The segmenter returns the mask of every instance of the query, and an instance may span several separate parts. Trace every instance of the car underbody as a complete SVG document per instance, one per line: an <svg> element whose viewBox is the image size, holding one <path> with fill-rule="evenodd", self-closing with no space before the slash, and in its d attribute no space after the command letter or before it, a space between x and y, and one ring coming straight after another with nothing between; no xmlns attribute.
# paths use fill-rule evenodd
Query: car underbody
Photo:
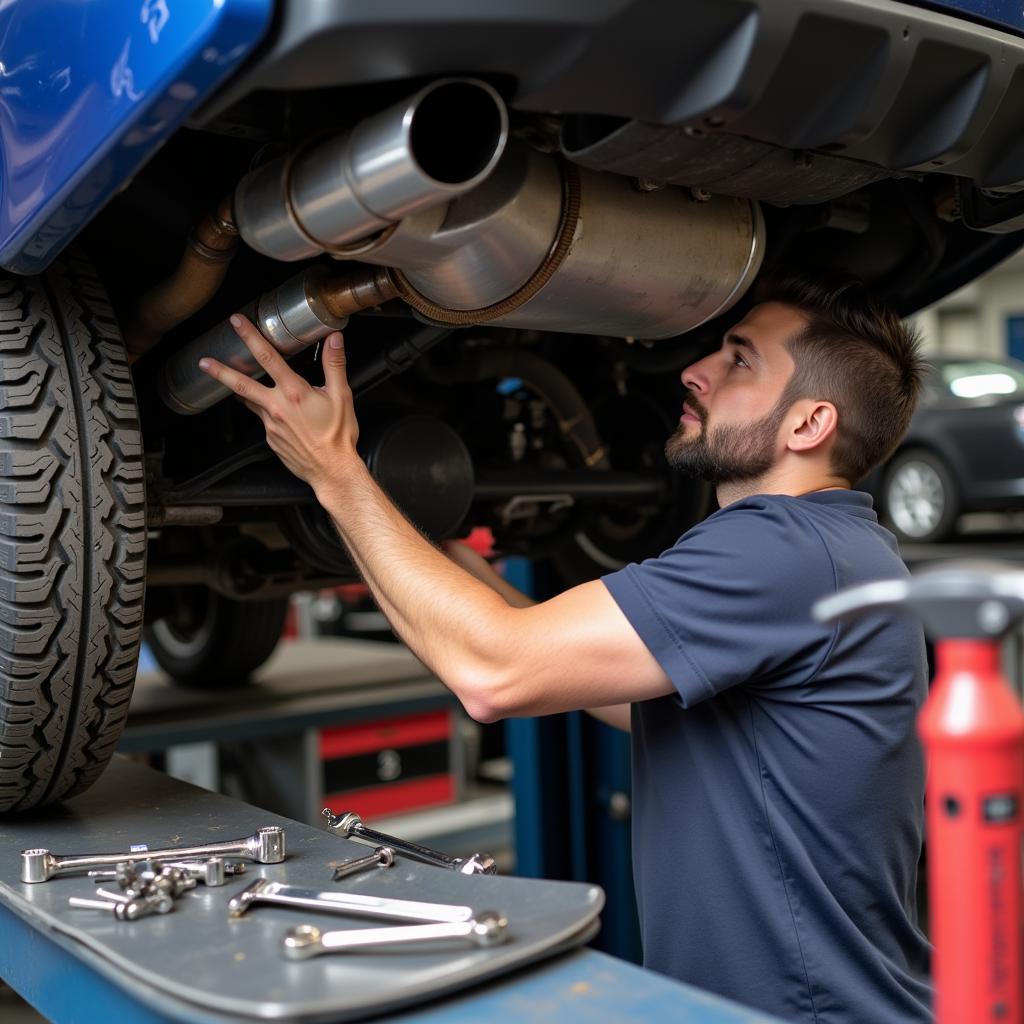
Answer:
<svg viewBox="0 0 1024 1024"><path fill-rule="evenodd" d="M107 460L120 489L110 501L136 524L115 542L133 553L110 562L117 584L106 606L135 651L143 613L153 641L186 680L216 671L229 681L270 653L262 648L229 665L193 658L227 630L273 634L289 592L353 581L356 571L310 489L287 473L266 446L260 422L196 368L200 354L237 362L246 355L225 319L244 310L311 382L322 382L316 344L335 328L344 328L366 462L413 521L434 540L489 526L501 552L551 560L567 583L586 579L661 550L709 507L706 489L670 475L662 453L682 403L678 374L750 304L757 275L784 269L853 273L905 314L959 287L1020 247L1024 216L1024 147L1020 135L1024 39L919 7L848 0L803 0L788 4L705 0L683 6L639 2L561 5L560 17L521 3L427 13L400 5L284 4L260 49L113 197L78 236L73 277L95 300L82 320L94 357L72 391L108 373L107 405L121 404L126 435ZM24 284L10 277L9 319L21 330L39 314L69 345L65 268ZM60 741L57 768L12 769L11 807L57 798L89 783L62 773L79 755ZM37 420L65 395L47 384L30 399ZM12 370L4 387L48 376L48 369ZM130 616L115 611L125 588L137 591ZM29 562L24 575L47 575L46 561ZM83 440L77 457L85 468L95 445ZM90 407L80 399L69 407L86 424ZM95 728L116 739L115 715ZM39 497L14 498L28 517Z"/></svg>

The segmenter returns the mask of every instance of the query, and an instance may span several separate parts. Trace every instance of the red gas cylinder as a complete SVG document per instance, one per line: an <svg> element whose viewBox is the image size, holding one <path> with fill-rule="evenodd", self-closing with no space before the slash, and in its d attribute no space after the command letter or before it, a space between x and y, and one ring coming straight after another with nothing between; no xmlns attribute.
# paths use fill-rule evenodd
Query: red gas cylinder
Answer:
<svg viewBox="0 0 1024 1024"><path fill-rule="evenodd" d="M1024 712L1000 672L1000 643L976 639L946 639L936 643L937 672L928 701L919 716L918 729L926 750L928 770L926 801L930 929L934 944L933 973L936 989L936 1019L942 1024L1018 1024L1022 1019L1021 962L1021 890L1022 788L1024 784Z"/></svg>
<svg viewBox="0 0 1024 1024"><path fill-rule="evenodd" d="M847 619L885 608L905 608L917 614L936 643L936 677L917 721L927 763L926 802L927 869L937 1024L1024 1024L1022 995L1022 805L1024 785L1024 710L1000 671L1001 639L1024 620L1024 572L968 565L940 568L909 579L882 581L852 588L820 601L813 610L818 620Z"/></svg>

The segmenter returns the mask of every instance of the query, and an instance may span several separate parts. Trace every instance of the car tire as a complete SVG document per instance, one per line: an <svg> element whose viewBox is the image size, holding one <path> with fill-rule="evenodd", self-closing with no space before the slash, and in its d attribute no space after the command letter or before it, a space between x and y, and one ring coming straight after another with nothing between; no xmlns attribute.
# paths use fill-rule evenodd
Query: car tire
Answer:
<svg viewBox="0 0 1024 1024"><path fill-rule="evenodd" d="M288 599L237 601L204 587L181 588L175 597L181 613L159 619L146 626L145 639L157 663L176 684L187 687L222 688L240 685L268 659L278 644L288 611Z"/></svg>
<svg viewBox="0 0 1024 1024"><path fill-rule="evenodd" d="M953 535L960 512L960 501L958 489L952 473L940 457L926 449L913 449L901 453L893 459L886 471L883 486L883 509L889 525L901 543L932 543L942 541Z"/></svg>
<svg viewBox="0 0 1024 1024"><path fill-rule="evenodd" d="M74 796L89 787L105 769L124 727L135 677L142 630L146 548L144 466L136 402L124 346L103 287L87 261L71 254L38 278L0 277L0 589L0 812L19 811Z"/></svg>

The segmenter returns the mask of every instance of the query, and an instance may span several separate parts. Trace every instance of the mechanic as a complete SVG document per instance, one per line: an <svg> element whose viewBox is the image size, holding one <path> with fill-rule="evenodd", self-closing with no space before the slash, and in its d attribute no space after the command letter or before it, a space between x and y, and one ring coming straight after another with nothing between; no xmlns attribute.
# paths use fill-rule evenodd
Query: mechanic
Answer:
<svg viewBox="0 0 1024 1024"><path fill-rule="evenodd" d="M913 332L857 285L791 277L776 284L724 338L720 348L683 371L684 413L665 450L671 466L716 484L720 509L660 555L533 605L467 549L449 545L450 558L421 535L380 489L355 450L358 433L341 334L331 334L324 349L325 386L318 389L299 377L243 317L231 321L276 386L269 388L208 358L199 367L230 388L265 424L268 442L290 471L311 484L396 633L481 722L583 709L632 732L635 881L647 967L789 1020L815 1024L890 1024L929 1021L928 945L915 920L916 871L922 841L923 763L913 724L927 686L923 636L916 622L880 615L846 625L817 625L809 612L814 601L843 587L906 573L891 534L878 525L870 497L851 486L891 453L909 425L923 372Z"/></svg>

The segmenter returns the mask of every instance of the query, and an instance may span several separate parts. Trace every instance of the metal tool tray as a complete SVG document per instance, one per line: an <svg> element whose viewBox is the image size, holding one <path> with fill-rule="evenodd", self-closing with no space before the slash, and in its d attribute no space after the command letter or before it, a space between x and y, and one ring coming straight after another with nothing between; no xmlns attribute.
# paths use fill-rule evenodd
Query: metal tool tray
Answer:
<svg viewBox="0 0 1024 1024"><path fill-rule="evenodd" d="M466 876L399 858L394 867L331 883L331 863L368 852L364 846L173 779L117 756L101 780L90 791L64 805L0 821L0 903L155 1010L199 1022L247 1019L306 1022L352 1020L420 1002L496 976L587 941L595 933L604 893L596 886L495 876ZM291 962L280 956L281 937L288 928L307 921L328 928L373 927L380 921L267 906L229 922L227 899L260 875L292 884L419 900L469 904L476 911L496 909L508 914L510 940L502 946L477 949L453 945L426 952L372 952L322 956L306 962ZM258 826L275 824L286 828L287 860L279 865L249 864L247 873L218 888L199 887L179 898L172 913L124 923L104 913L69 908L68 895L88 895L94 884L85 875L60 877L34 885L20 882L20 850L40 846L59 854L114 852L142 842L153 848L228 840L251 834Z"/></svg>

